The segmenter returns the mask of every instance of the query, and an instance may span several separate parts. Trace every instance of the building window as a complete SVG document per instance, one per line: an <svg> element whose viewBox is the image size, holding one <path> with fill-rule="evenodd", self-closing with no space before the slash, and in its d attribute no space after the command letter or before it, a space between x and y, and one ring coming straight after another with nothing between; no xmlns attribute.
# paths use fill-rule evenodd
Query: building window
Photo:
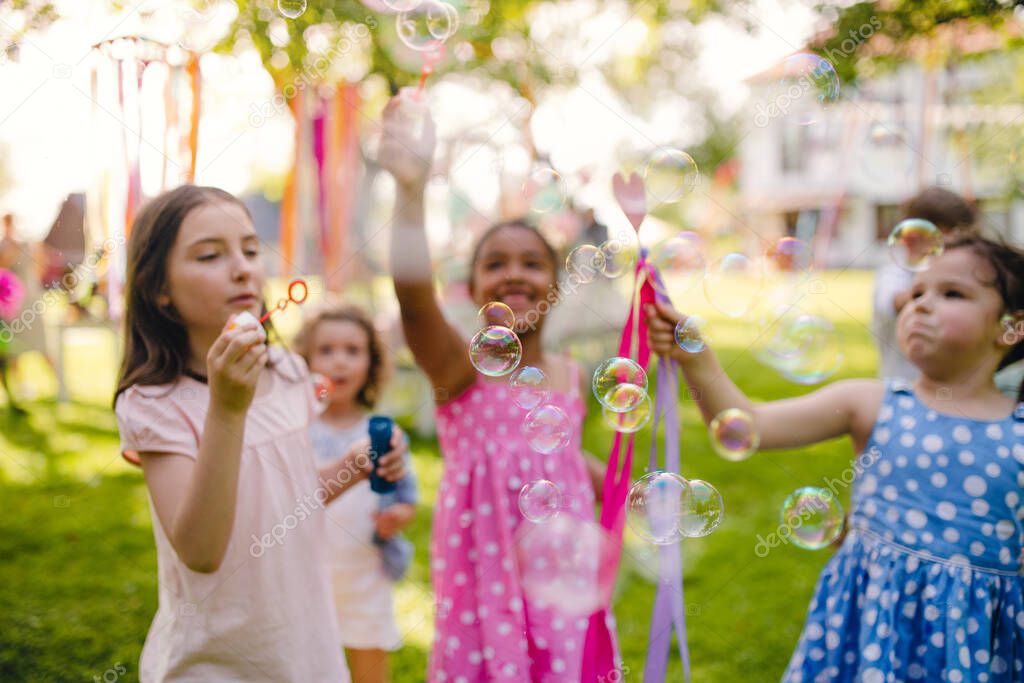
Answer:
<svg viewBox="0 0 1024 683"><path fill-rule="evenodd" d="M900 205L890 205L876 205L876 240L881 241L886 241L891 233L893 229L902 217L902 211Z"/></svg>
<svg viewBox="0 0 1024 683"><path fill-rule="evenodd" d="M783 214L784 219L786 236L791 237L795 237L808 242L812 239L819 225L818 225L821 218L821 209L806 209L798 211L788 211Z"/></svg>
<svg viewBox="0 0 1024 683"><path fill-rule="evenodd" d="M783 172L803 172L806 167L806 158L809 150L807 126L801 126L787 119L782 124L782 140L781 159Z"/></svg>

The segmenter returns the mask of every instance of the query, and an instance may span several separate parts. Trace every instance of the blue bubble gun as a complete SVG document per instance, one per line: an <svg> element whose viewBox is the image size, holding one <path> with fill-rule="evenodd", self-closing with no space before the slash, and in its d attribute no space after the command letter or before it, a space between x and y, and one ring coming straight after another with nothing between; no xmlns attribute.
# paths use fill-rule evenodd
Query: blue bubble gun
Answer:
<svg viewBox="0 0 1024 683"><path fill-rule="evenodd" d="M370 477L371 490L377 493L392 493L396 488L396 484L382 478L377 472L379 458L391 450L391 441L393 430L393 422L390 417L378 416L372 416L369 421L369 431L371 454L371 460L373 467Z"/></svg>

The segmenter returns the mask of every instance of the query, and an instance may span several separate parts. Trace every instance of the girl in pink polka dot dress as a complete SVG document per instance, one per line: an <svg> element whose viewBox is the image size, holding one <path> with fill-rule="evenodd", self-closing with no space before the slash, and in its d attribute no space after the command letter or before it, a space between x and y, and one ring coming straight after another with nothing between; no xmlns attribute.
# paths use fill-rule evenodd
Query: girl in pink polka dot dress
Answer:
<svg viewBox="0 0 1024 683"><path fill-rule="evenodd" d="M543 352L540 335L551 292L557 287L558 259L554 250L533 227L516 221L495 225L477 242L470 266L469 289L477 304L500 300L513 310L522 347L521 365L538 367L546 373L551 391L547 402L561 408L572 421L572 436L567 447L548 456L531 450L520 430L525 412L511 400L506 378L478 375L468 356L468 343L444 318L433 289L427 241L424 233L423 190L433 152L433 128L427 115L423 137L413 136L399 96L386 107L380 162L395 177L398 193L392 232L391 263L406 341L434 387L437 403L438 436L446 465L435 508L431 546L432 577L437 600L436 632L428 680L470 683L485 681L579 681L587 618L565 616L550 606L527 600L516 563L515 532L525 522L518 509L519 490L527 483L544 478L557 484L568 507L561 514L594 521L594 484L602 479L604 466L581 451L581 431L585 410L578 367L567 358Z"/></svg>

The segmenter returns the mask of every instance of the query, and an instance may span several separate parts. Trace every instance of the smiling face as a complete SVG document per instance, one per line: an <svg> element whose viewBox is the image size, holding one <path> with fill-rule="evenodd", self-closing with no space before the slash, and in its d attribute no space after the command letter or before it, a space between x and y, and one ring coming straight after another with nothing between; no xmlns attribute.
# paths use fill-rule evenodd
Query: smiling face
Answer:
<svg viewBox="0 0 1024 683"><path fill-rule="evenodd" d="M261 311L264 274L260 253L260 245L250 219L242 207L234 203L218 201L201 205L189 212L183 221L167 260L167 283L157 302L164 306L171 305L191 335L216 336L232 315L246 311L258 317Z"/></svg>
<svg viewBox="0 0 1024 683"><path fill-rule="evenodd" d="M355 321L324 319L317 323L309 340L309 366L311 371L319 373L331 379L334 385L330 403L348 406L354 406L360 393L369 381L371 361L370 340L365 329Z"/></svg>
<svg viewBox="0 0 1024 683"><path fill-rule="evenodd" d="M956 368L973 368L986 361L996 364L1007 349L1000 342L1003 330L999 322L1005 305L992 283L993 269L987 262L968 248L957 248L947 251L935 260L929 269L916 274L911 291L911 301L901 310L897 324L897 338L904 354L917 366L930 375Z"/></svg>
<svg viewBox="0 0 1024 683"><path fill-rule="evenodd" d="M517 321L523 321L531 310L539 311L538 305L556 283L557 267L549 249L537 231L523 226L509 225L493 232L480 245L474 262L471 283L471 293L475 303L479 306L491 301L500 301L511 308ZM526 332L517 324L517 332Z"/></svg>

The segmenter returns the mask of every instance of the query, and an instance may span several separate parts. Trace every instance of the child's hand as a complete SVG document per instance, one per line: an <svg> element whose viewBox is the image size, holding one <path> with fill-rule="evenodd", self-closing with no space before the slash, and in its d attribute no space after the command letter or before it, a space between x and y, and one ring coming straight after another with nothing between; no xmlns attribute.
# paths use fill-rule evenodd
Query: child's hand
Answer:
<svg viewBox="0 0 1024 683"><path fill-rule="evenodd" d="M420 192L426 184L433 158L435 146L435 135L434 124L422 93L412 88L405 88L389 101L383 112L382 133L378 156L379 165L393 175L401 190Z"/></svg>
<svg viewBox="0 0 1024 683"><path fill-rule="evenodd" d="M378 474L387 481L395 482L401 479L406 475L405 460L405 454L408 450L407 441L403 432L396 426L393 430L391 442L392 449L378 459ZM370 443L368 437L357 441L351 446L344 458L351 468L361 474L363 478L368 477L373 469L373 464L369 456L370 450Z"/></svg>
<svg viewBox="0 0 1024 683"><path fill-rule="evenodd" d="M407 503L397 503L375 514L375 526L377 535L384 539L389 539L395 535L411 523L415 517L416 509L414 505Z"/></svg>
<svg viewBox="0 0 1024 683"><path fill-rule="evenodd" d="M378 459L378 474L384 479L391 482L397 482L406 476L405 456L408 451L408 440L401 429L395 426L392 433L391 444L392 449Z"/></svg>
<svg viewBox="0 0 1024 683"><path fill-rule="evenodd" d="M268 352L262 327L244 324L231 328L233 317L226 325L220 336L215 340L207 355L207 370L211 396L211 405L231 413L242 414L247 410L252 401L259 376L267 361Z"/></svg>
<svg viewBox="0 0 1024 683"><path fill-rule="evenodd" d="M682 360L684 356L691 356L694 354L683 354L676 342L675 330L679 322L684 321L687 317L666 304L657 302L653 304L645 304L644 311L648 328L648 343L652 352L660 356Z"/></svg>

